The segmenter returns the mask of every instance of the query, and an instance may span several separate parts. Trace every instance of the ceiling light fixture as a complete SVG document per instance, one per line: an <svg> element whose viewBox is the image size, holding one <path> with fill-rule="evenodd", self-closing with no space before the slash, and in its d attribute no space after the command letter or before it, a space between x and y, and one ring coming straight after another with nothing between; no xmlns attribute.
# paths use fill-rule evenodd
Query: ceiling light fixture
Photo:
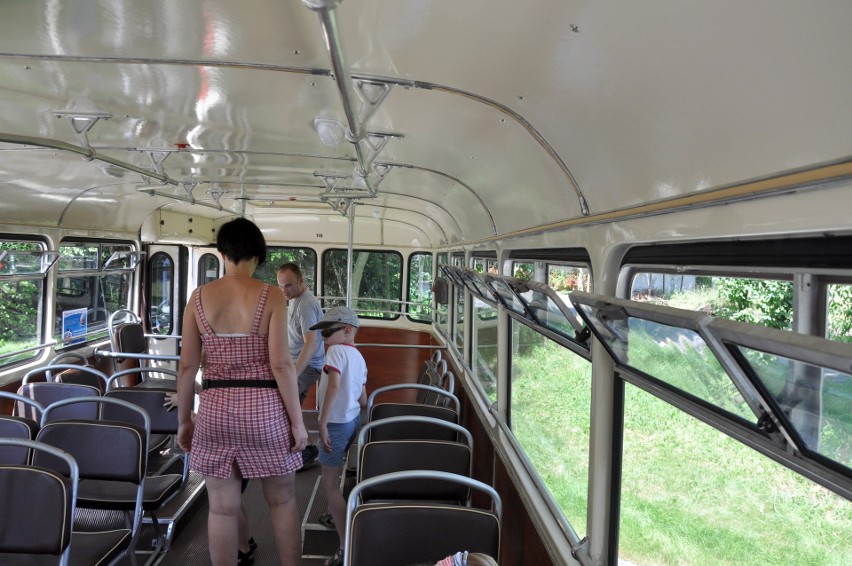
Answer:
<svg viewBox="0 0 852 566"><path fill-rule="evenodd" d="M334 147L338 145L343 141L345 132L343 125L339 120L318 117L314 119L314 127L323 145L330 147Z"/></svg>

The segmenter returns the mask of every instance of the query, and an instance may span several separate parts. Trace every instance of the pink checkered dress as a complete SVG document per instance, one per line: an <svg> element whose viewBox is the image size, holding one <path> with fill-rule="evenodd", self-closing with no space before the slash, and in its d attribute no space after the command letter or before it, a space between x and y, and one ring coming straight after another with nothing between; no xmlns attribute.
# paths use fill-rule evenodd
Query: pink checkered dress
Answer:
<svg viewBox="0 0 852 566"><path fill-rule="evenodd" d="M278 388L243 387L239 388L210 388L201 392L190 458L190 468L203 475L222 478L229 478L235 462L244 478L277 476L291 473L303 466L301 452L289 452L292 444L290 421ZM249 335L216 335L203 313L201 298L202 286L195 294L195 306L204 329L201 339L206 353L206 361L202 376L209 380L273 379L270 363L267 336L257 334L268 295L269 285L264 285Z"/></svg>

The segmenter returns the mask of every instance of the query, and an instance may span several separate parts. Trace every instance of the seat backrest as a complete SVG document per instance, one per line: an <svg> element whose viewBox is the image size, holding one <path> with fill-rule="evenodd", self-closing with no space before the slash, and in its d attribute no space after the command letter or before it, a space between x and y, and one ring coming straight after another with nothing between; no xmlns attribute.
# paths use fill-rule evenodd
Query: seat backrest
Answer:
<svg viewBox="0 0 852 566"><path fill-rule="evenodd" d="M84 420L65 420L46 423L37 434L37 440L61 449L71 454L78 462L81 478L86 479L113 480L139 483L144 476L146 451L143 431L129 423L110 421ZM40 464L49 467L56 465L41 460Z"/></svg>
<svg viewBox="0 0 852 566"><path fill-rule="evenodd" d="M0 450L19 449L48 455L62 463L62 467L68 471L67 475L52 469L31 465L20 465L0 464L0 524L0 563L6 563L2 554L30 555L29 560L34 560L40 555L53 555L59 558L59 564L67 565L69 558L78 479L78 470L75 460L66 453L38 442L27 440L0 438Z"/></svg>
<svg viewBox="0 0 852 566"><path fill-rule="evenodd" d="M76 352L66 352L58 355L49 362L46 371L46 380L77 384L88 385L98 388L101 393L105 390L104 374L90 366L87 358L83 354ZM68 369L62 369L55 376L53 371L48 368L60 365L67 367L73 365ZM71 364L75 361L81 362L76 365Z"/></svg>
<svg viewBox="0 0 852 566"><path fill-rule="evenodd" d="M111 314L107 324L111 350L115 352L122 352L136 354L146 353L147 347L147 342L141 320L133 311L126 309L118 309ZM126 358L113 358L114 364L122 364Z"/></svg>
<svg viewBox="0 0 852 566"><path fill-rule="evenodd" d="M395 471L417 470L441 471L469 477L471 473L473 442L471 433L457 424L438 419L416 416L400 416L368 422L358 432L358 482ZM401 480L397 482L387 482L364 492L364 501L379 499L420 499L453 502L466 502L469 498L469 490L467 486L454 482L411 480ZM414 439L366 441L369 436L393 436L382 432L396 429L403 424L407 426L442 430L455 436L450 440Z"/></svg>
<svg viewBox="0 0 852 566"><path fill-rule="evenodd" d="M145 476L148 440L150 433L150 421L146 412L137 406L118 399L99 397L93 400L79 399L66 399L45 407L40 430L37 435L37 440L64 450L73 456L77 461L82 479L118 480L141 484ZM135 411L135 420L143 423L142 427L126 422L91 419L55 420L52 415L68 406L77 404L90 405L117 405L127 411Z"/></svg>
<svg viewBox="0 0 852 566"><path fill-rule="evenodd" d="M120 535L122 547L114 549L113 553L121 557L132 556L142 533L142 521L145 509L146 497L145 491L148 448L150 433L150 420L144 409L122 400L108 397L99 397L94 400L100 407L117 406L137 414L134 420L143 422L145 428L140 428L129 422L98 420L76 420L56 421L51 419L51 413L77 403L93 403L84 399L71 399L60 401L45 408L41 428L36 439L61 449L72 455L78 464L81 483L78 504L93 509L123 511L126 523L112 531L117 532L129 525L128 536ZM39 462L34 454L34 462L50 468L56 461ZM152 495L155 507L160 505L158 496ZM174 476L179 480L172 485L179 486L180 476Z"/></svg>
<svg viewBox="0 0 852 566"><path fill-rule="evenodd" d="M396 384L379 388L373 391L368 399L367 408L368 422L381 419L397 416L413 415L430 417L457 423L460 409L460 402L456 396L437 387L418 384ZM377 403L376 399L383 394L402 390L424 391L449 400L449 407L438 405L426 405L419 403ZM427 425L424 427L401 424L398 431L385 431L381 437L375 436L370 440L409 439L440 439L453 440L455 435L447 435L443 429L433 430Z"/></svg>
<svg viewBox="0 0 852 566"><path fill-rule="evenodd" d="M43 406L30 398L24 397L12 392L0 391L0 398L8 398L15 402L12 415L0 415L0 437L28 440L34 440L36 435L43 410ZM30 462L30 452L28 448L17 446L5 446L0 449L0 463L7 464L25 464ZM36 418L16 414L20 407L27 407ZM21 410L25 414L29 411Z"/></svg>
<svg viewBox="0 0 852 566"><path fill-rule="evenodd" d="M359 455L358 482L396 471L421 470L442 471L460 475L469 476L471 471L471 452L469 447L463 443L429 440L398 440L365 443ZM466 486L453 482L444 482L440 480L426 481L416 479L385 483L362 492L363 501L384 500L424 500L463 503L469 499L469 490Z"/></svg>
<svg viewBox="0 0 852 566"><path fill-rule="evenodd" d="M115 328L115 352L138 353L144 353L147 349L147 340L144 335L144 330L140 322L127 322L119 323ZM116 360L120 362L124 360Z"/></svg>
<svg viewBox="0 0 852 566"><path fill-rule="evenodd" d="M130 376L136 379L141 379L141 382L132 387L141 387L164 388L172 391L176 391L177 371L168 368L155 366L130 368L113 373L108 379L107 386L107 390L111 390L126 386L121 382L125 377Z"/></svg>
<svg viewBox="0 0 852 566"><path fill-rule="evenodd" d="M352 490L347 505L347 525L345 543L344 565L361 564L423 564L433 563L461 549L488 554L499 558L502 505L499 496L493 488L470 478L440 472L412 471L394 473L376 477L357 484ZM463 506L423 502L358 503L363 491L371 489L382 483L398 481L402 479L431 481L438 480L455 481L484 492L491 497L492 506L490 510Z"/></svg>
<svg viewBox="0 0 852 566"><path fill-rule="evenodd" d="M447 397L450 401L449 406L454 409L457 414L460 410L461 404L458 398L453 394L447 391L434 386L415 383L399 383L378 388L372 392L368 398L367 405L368 413L374 404L378 404L377 398L387 393L409 390L416 394L422 391L436 394L443 397Z"/></svg>
<svg viewBox="0 0 852 566"><path fill-rule="evenodd" d="M178 429L177 410L169 410L164 404L166 394L174 391L170 389L156 388L127 387L108 390L105 394L105 397L123 400L142 408L147 412L150 420L151 434L176 434ZM102 408L102 418L109 420L128 421L141 425L131 411L127 411L121 406L107 405Z"/></svg>
<svg viewBox="0 0 852 566"><path fill-rule="evenodd" d="M78 364L85 367L91 367L87 357L81 353L71 351L73 352L67 352L61 353L51 359L48 364L48 368L51 366L61 364ZM46 381L55 381L53 373L46 368ZM95 383L86 383L90 385Z"/></svg>
<svg viewBox="0 0 852 566"><path fill-rule="evenodd" d="M26 385L31 382L41 382L43 377L43 381L50 382L56 382L60 381L58 376L66 372L69 372L69 379L74 378L78 380L86 380L96 384L95 386L101 391L105 390L108 379L104 373L91 366L87 365L60 363L54 361L47 365L32 369L25 374L22 379L22 384Z"/></svg>
<svg viewBox="0 0 852 566"><path fill-rule="evenodd" d="M404 422L399 422L397 426L372 430L369 437L369 441L412 439L431 439L452 441L456 440L456 433L441 426L428 423ZM447 408L428 405L397 403L383 403L373 407L369 414L368 422L371 422L394 417L409 416L427 417L457 424L458 420L458 414Z"/></svg>
<svg viewBox="0 0 852 566"><path fill-rule="evenodd" d="M55 403L60 400L82 398L91 399L100 397L100 391L96 388L88 385L54 382L36 382L23 384L18 390L18 394L33 400L46 407ZM84 403L53 412L52 418L58 420L64 419L85 418L96 419L98 412L98 406L93 403ZM16 407L16 414L41 420L43 415L36 415L37 411L32 406L28 406L18 403Z"/></svg>
<svg viewBox="0 0 852 566"><path fill-rule="evenodd" d="M11 438L23 440L34 440L38 430L38 424L35 420L25 417L21 417L10 415L0 415L0 438ZM0 446L0 464L28 464L30 460L29 455L29 451L26 447L14 446Z"/></svg>
<svg viewBox="0 0 852 566"><path fill-rule="evenodd" d="M441 387L440 382L440 377L446 370L447 365L445 360L441 360L433 363L431 359L423 363L425 364L418 379L419 384L437 387ZM430 399L434 399L436 395L428 390L418 390L416 397L416 402L421 403L427 403Z"/></svg>

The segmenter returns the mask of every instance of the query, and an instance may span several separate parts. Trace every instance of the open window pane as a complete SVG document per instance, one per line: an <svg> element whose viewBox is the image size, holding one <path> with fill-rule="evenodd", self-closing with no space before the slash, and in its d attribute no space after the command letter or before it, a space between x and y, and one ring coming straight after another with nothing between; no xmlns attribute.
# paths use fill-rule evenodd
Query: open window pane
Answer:
<svg viewBox="0 0 852 566"><path fill-rule="evenodd" d="M808 449L818 453L847 467L852 469L852 379L852 375L834 370L741 346L737 346L756 374L778 404Z"/></svg>
<svg viewBox="0 0 852 566"><path fill-rule="evenodd" d="M598 335L602 337L611 353L618 363L635 369L756 424L756 417L713 353L699 334L691 329L666 325L655 321L631 316L616 308L602 309L597 310L588 305L582 304L578 307L587 315Z"/></svg>

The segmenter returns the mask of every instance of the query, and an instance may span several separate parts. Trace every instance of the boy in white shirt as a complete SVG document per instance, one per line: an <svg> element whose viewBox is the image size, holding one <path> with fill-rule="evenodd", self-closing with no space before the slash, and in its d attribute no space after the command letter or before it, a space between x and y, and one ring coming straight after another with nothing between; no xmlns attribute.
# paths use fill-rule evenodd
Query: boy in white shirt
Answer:
<svg viewBox="0 0 852 566"><path fill-rule="evenodd" d="M351 309L341 306L330 308L318 323L310 327L311 330L320 330L327 347L325 363L318 387L320 447L321 481L327 500L329 510L342 546L345 534L345 502L340 491L339 484L346 452L354 439L360 424L360 413L367 403L366 388L367 368L363 357L354 346L354 339L359 327L359 319ZM343 549L339 548L333 557L325 562L326 566L337 566L343 563Z"/></svg>

